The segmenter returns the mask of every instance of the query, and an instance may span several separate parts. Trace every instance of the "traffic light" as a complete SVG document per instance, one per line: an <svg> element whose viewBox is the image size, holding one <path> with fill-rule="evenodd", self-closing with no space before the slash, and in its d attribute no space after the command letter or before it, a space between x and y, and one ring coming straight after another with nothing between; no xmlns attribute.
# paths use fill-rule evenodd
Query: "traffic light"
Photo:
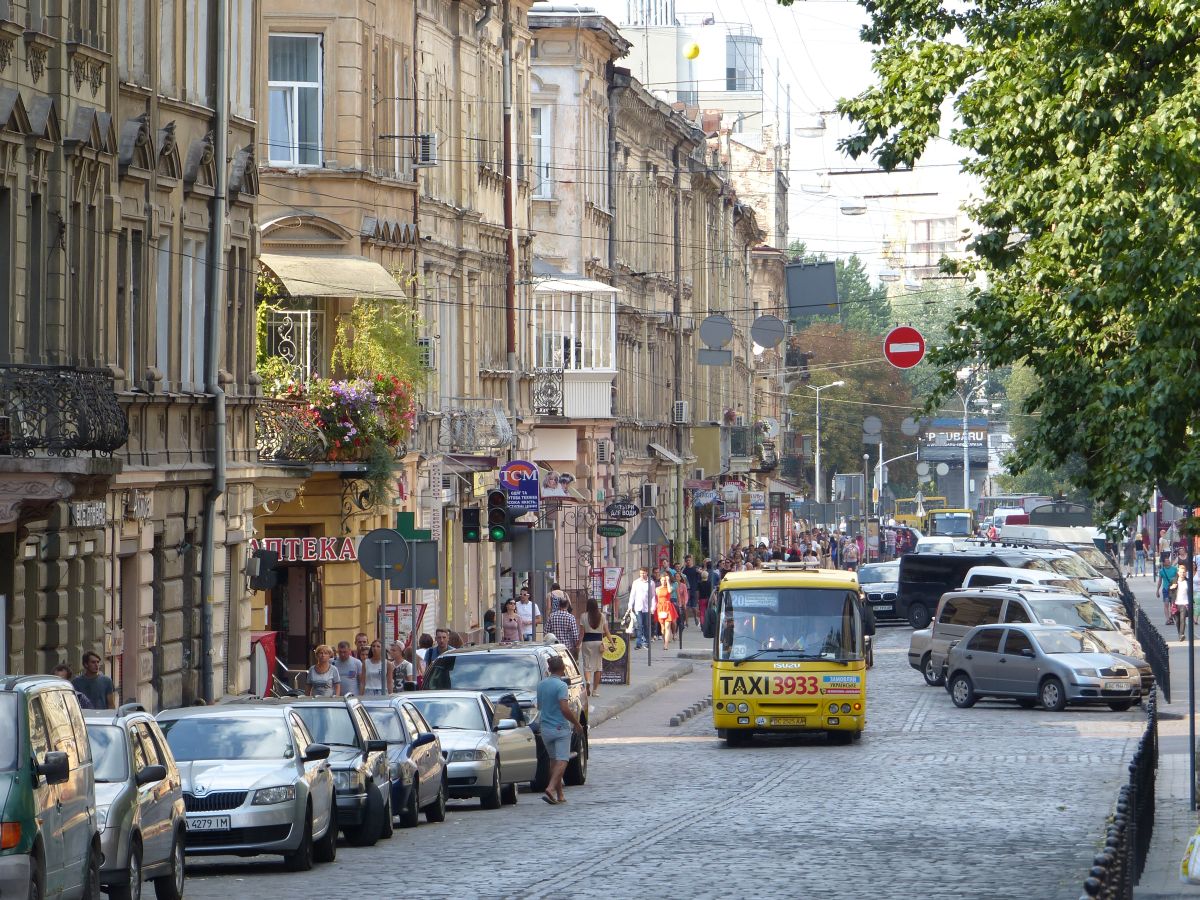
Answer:
<svg viewBox="0 0 1200 900"><path fill-rule="evenodd" d="M508 493L502 489L491 489L487 495L487 516L488 540L495 543L501 543L510 542L512 538L511 528L514 516L508 507Z"/></svg>
<svg viewBox="0 0 1200 900"><path fill-rule="evenodd" d="M462 539L464 543L480 543L482 538L481 519L481 510L476 506L462 509Z"/></svg>

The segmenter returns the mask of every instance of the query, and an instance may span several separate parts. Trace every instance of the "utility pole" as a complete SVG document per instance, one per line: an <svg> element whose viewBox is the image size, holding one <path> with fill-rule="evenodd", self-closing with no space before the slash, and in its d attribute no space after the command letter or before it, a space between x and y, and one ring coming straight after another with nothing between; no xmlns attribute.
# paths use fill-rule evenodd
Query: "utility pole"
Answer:
<svg viewBox="0 0 1200 900"><path fill-rule="evenodd" d="M504 208L504 226L506 230L506 252L507 258L505 288L506 340L507 366L509 370L508 397L508 408L513 434L513 456L517 451L518 375L517 366L516 277L518 263L515 218L515 199L513 161L513 102L512 29L509 0L504 0L502 7L502 61Z"/></svg>
<svg viewBox="0 0 1200 900"><path fill-rule="evenodd" d="M673 413L680 408L682 400L683 352L682 303L682 251L681 194L682 186L680 153L681 141L675 144L673 155L673 238L672 242L674 287L673 306L674 338L674 358L672 419L678 418ZM676 533L680 538L683 553L686 554L688 537L687 520L687 510L684 501L682 460L686 459L685 446L685 430L688 426L684 421L675 421L676 451L681 461L676 467L676 514L679 518Z"/></svg>

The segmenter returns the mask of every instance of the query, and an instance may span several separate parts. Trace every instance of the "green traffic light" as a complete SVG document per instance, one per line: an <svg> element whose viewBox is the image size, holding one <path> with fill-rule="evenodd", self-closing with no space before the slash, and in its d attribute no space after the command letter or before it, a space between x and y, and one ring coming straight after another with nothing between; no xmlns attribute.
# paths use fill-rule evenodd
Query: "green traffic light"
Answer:
<svg viewBox="0 0 1200 900"><path fill-rule="evenodd" d="M505 542L508 532L506 527L496 525L489 528L489 540L493 542Z"/></svg>

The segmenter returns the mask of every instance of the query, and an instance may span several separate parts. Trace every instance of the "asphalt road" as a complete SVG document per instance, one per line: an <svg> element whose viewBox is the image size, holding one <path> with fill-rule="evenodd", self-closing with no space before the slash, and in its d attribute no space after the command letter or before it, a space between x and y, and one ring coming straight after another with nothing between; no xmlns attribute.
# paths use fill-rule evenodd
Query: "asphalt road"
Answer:
<svg viewBox="0 0 1200 900"><path fill-rule="evenodd" d="M955 708L942 688L928 688L906 661L908 628L888 628L877 638L876 665L869 677L870 717L864 739L849 746L828 746L823 737L758 740L750 747L729 748L716 738L706 713L672 729L669 716L710 693L709 672L703 667L593 731L589 784L568 790L568 804L554 808L523 792L517 806L484 812L477 803L453 805L445 823L404 830L373 848L340 846L337 861L302 874L286 873L279 859L198 859L189 864L188 898L361 896L432 898L808 897L821 898L1077 898L1143 722L1140 708L1117 714L1102 706L1050 713L987 700L966 711Z"/></svg>

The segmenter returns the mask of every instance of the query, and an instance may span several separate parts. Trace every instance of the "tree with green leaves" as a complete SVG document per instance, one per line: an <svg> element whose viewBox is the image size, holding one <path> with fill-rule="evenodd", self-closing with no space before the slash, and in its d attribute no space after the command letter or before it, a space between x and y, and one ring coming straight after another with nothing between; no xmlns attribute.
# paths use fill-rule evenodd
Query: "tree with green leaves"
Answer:
<svg viewBox="0 0 1200 900"><path fill-rule="evenodd" d="M838 106L858 128L842 147L854 156L872 155L884 169L910 166L939 134L947 102L959 123L948 138L964 150L963 167L981 182L980 199L968 209L977 227L969 243L974 260L949 269L982 276L951 340L932 357L942 369L941 394L952 390L957 368L982 360L993 367L1024 363L1038 379L1021 411L1037 415L1020 446L1016 468L1078 464L1077 483L1097 498L1101 521L1120 513L1127 521L1146 504L1153 484L1167 482L1200 499L1200 454L1190 452L1200 395L1200 320L1194 312L1200 277L1196 248L1200 234L1200 77L1200 6L1189 0L860 0L870 17L862 36L876 46L873 63L879 84Z"/></svg>

